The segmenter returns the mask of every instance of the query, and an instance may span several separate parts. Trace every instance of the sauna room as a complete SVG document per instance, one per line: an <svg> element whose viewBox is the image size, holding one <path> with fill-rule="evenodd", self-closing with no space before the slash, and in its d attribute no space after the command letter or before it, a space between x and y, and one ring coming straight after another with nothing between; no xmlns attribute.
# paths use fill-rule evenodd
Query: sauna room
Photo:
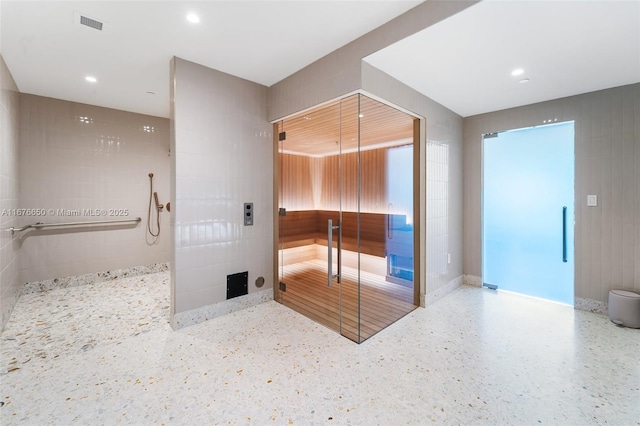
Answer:
<svg viewBox="0 0 640 426"><path fill-rule="evenodd" d="M415 239L418 234L414 222L416 201L414 168L419 144L419 119L387 104L358 93L300 113L275 123L274 128L277 160L274 174L278 211L275 221L276 237L276 300L356 342L360 343L412 311L418 306L419 286L414 259L418 258Z"/></svg>

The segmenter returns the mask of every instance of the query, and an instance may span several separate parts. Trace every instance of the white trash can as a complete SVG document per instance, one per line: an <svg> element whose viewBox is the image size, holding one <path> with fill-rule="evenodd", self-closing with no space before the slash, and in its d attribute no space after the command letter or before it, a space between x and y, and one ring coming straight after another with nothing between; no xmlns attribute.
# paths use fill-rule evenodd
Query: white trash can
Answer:
<svg viewBox="0 0 640 426"><path fill-rule="evenodd" d="M616 324L631 328L640 328L640 294L624 290L612 290L609 292L608 307L608 312L610 320Z"/></svg>

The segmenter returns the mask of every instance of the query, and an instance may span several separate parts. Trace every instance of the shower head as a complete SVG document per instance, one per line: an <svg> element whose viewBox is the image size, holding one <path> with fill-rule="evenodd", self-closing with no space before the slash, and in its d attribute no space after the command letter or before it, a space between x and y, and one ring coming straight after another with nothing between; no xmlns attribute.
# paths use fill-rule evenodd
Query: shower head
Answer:
<svg viewBox="0 0 640 426"><path fill-rule="evenodd" d="M148 176L151 178L153 178L154 174L153 173L149 173Z"/></svg>

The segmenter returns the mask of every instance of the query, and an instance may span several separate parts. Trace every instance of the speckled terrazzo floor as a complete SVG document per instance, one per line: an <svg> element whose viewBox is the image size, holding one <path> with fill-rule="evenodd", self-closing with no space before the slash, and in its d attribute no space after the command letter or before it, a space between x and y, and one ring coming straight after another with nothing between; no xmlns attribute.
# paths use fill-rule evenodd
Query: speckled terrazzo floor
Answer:
<svg viewBox="0 0 640 426"><path fill-rule="evenodd" d="M216 424L351 424L355 425L446 424L555 424L578 425L593 424L640 425L640 331L615 327L606 317L532 299L465 286L425 309L418 309L359 346L277 303L270 302L174 332L167 325L168 273L112 281L113 290L92 288L53 290L37 301L21 299L2 337L2 363L19 369L1 374L0 424L66 425L123 424L211 425Z"/></svg>

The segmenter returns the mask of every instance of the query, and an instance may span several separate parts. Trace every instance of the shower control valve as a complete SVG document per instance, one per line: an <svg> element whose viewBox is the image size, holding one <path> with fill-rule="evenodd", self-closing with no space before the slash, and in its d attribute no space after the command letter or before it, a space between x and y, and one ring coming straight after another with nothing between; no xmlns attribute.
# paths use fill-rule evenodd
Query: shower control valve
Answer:
<svg viewBox="0 0 640 426"><path fill-rule="evenodd" d="M247 226L252 226L253 224L253 203L244 203L244 225Z"/></svg>

